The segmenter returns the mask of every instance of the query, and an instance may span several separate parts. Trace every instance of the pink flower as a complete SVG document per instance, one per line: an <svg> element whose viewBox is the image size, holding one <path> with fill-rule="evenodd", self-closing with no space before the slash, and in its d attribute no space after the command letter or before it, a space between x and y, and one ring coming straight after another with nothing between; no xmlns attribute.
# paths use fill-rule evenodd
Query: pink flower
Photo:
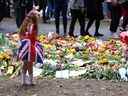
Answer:
<svg viewBox="0 0 128 96"><path fill-rule="evenodd" d="M121 32L120 35L120 39L122 43L128 44L128 32Z"/></svg>

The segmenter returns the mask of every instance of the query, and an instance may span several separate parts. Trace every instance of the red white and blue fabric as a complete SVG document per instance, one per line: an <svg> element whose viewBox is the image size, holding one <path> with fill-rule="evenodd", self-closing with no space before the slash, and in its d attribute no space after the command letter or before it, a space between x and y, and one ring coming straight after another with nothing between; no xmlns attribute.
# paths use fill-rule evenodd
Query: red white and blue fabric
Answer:
<svg viewBox="0 0 128 96"><path fill-rule="evenodd" d="M43 53L44 54L42 46L38 41L36 41L34 46L32 47L35 47L35 54L32 53L31 50L32 52L31 47L31 41L28 39L23 39L25 40L21 40L21 45L19 49L19 58L24 61L30 61L43 64L44 57Z"/></svg>
<svg viewBox="0 0 128 96"><path fill-rule="evenodd" d="M21 40L21 44L19 48L18 55L19 59L23 60L21 61L25 61L39 63L43 64L44 54L42 45L36 40L36 37L34 31L35 33L35 30L33 26L32 26L28 32L26 32L27 34L28 35Z"/></svg>

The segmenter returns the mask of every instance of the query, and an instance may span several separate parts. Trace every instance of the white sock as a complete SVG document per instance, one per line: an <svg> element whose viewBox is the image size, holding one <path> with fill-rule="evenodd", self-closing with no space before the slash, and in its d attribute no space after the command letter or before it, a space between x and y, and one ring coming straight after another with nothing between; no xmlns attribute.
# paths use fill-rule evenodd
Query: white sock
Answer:
<svg viewBox="0 0 128 96"><path fill-rule="evenodd" d="M22 82L21 80L22 84L26 84L26 74L24 73L21 74L21 78Z"/></svg>
<svg viewBox="0 0 128 96"><path fill-rule="evenodd" d="M30 74L29 77L29 83L32 84L33 84L33 74Z"/></svg>

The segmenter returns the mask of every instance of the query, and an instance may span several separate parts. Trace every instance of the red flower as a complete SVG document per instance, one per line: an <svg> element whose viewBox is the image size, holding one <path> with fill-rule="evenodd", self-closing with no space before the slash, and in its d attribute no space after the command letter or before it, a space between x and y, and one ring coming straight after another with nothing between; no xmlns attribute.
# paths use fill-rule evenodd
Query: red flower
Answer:
<svg viewBox="0 0 128 96"><path fill-rule="evenodd" d="M120 38L121 42L128 45L128 32L121 32L120 34Z"/></svg>

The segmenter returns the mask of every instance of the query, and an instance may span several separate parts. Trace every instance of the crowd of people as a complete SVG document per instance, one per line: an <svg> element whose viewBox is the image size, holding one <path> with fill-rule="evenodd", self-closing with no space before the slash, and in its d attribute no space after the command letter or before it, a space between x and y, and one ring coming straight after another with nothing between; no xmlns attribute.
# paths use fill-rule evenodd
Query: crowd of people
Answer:
<svg viewBox="0 0 128 96"><path fill-rule="evenodd" d="M119 25L120 21L120 19L123 15L123 22L120 29L121 31L125 31L128 29L126 29L128 22L128 0L13 0L13 2L10 0L0 0L0 21L5 17L10 17L9 10L10 12L9 5L12 3L14 5L15 11L16 23L18 28L20 27L27 13L31 10L32 10L33 6L34 5L39 7L38 11L41 11L42 9L42 19L45 24L46 22L52 18L55 18L56 33L60 34L60 28L59 30L60 22L60 16L64 17L63 18L63 22L64 36L67 35L67 21L68 21L67 17L70 12L71 16L71 21L70 26L68 31L68 35L75 37L74 32L75 22L76 24L77 19L78 19L80 27L80 35L84 36L86 35L90 35L89 30L95 20L95 32L94 36L103 36L103 34L99 33L100 23L100 21L104 19L105 18L109 18L111 19L110 28L110 32L113 37L117 37L117 29ZM89 20L86 27L85 29L85 18L89 18L87 19Z"/></svg>

